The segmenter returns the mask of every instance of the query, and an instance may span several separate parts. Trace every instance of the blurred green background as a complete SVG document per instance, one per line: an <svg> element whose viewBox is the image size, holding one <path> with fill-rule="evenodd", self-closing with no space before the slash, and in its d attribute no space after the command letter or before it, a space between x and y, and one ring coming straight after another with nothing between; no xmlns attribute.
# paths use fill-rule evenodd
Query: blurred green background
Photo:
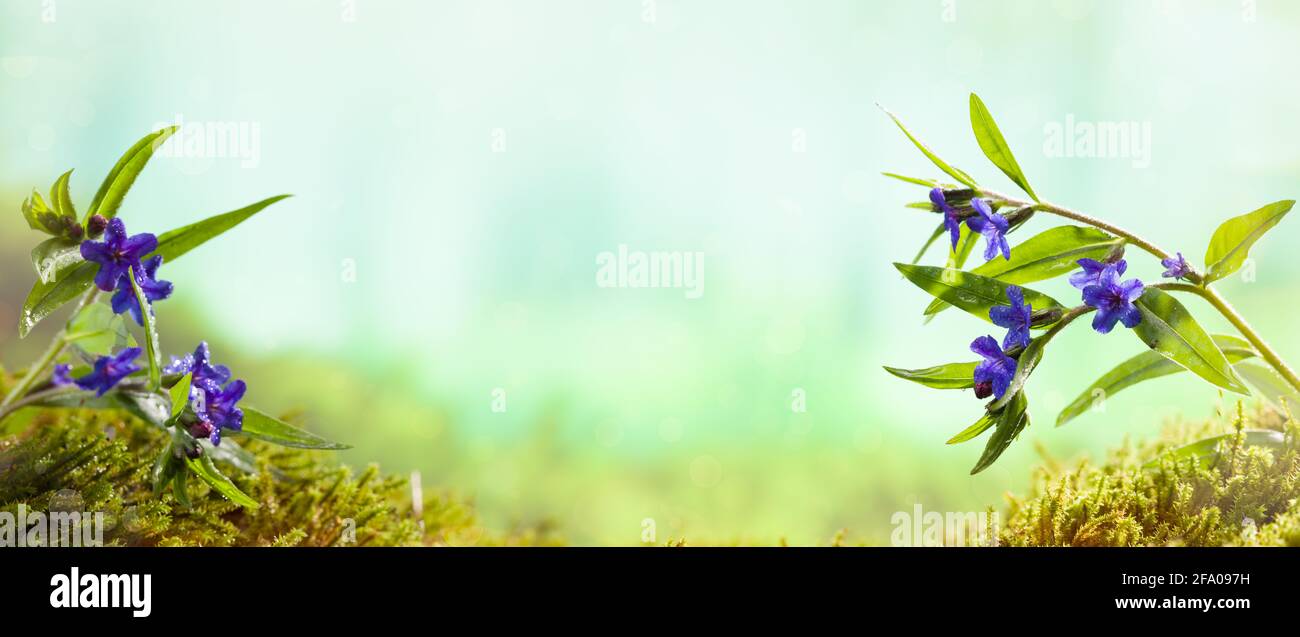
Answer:
<svg viewBox="0 0 1300 637"><path fill-rule="evenodd" d="M1124 329L1104 337L1074 328L1057 341L1030 386L1034 424L990 471L968 477L984 441L944 446L981 408L969 392L935 392L886 375L881 364L916 367L971 358L966 345L989 327L956 311L921 325L925 297L889 265L911 258L936 221L901 205L924 198L923 190L879 177L880 170L938 176L874 104L886 105L949 160L995 188L1014 189L982 156L969 131L967 94L976 90L992 110L1040 196L1114 220L1199 264L1210 234L1221 219L1300 193L1300 122L1291 70L1300 54L1300 5L1281 1L941 1L697 2L658 0L552 2L323 0L221 2L5 0L0 10L0 193L12 211L0 219L0 361L13 370L35 357L58 320L17 341L17 310L35 277L26 253L41 237L26 229L17 210L23 197L73 167L73 200L84 210L106 170L138 137L167 123L244 130L249 147L153 159L121 210L130 230L160 232L285 191L296 195L163 271L178 291L158 311L168 353L183 353L202 337L251 384L248 401L271 411L302 410L313 429L355 445L343 459L421 473L426 484L470 494L496 527L552 520L576 543L638 544L647 518L655 521L658 542L683 536L694 542L825 543L838 528L866 541L887 541L893 511L979 511L1026 483L1039 446L1052 456L1098 455L1127 436L1150 436L1168 417L1208 417L1221 399L1212 387L1187 375L1124 394L1061 430L1051 428L1056 412L1101 373L1143 347ZM1288 221L1252 251L1254 280L1227 279L1224 292L1286 358L1300 360L1289 296L1300 290L1294 221ZM704 252L704 295L688 300L681 291L597 287L596 256L624 244L637 251ZM1151 145L1099 157L1062 157L1050 150L1049 131L1068 122L1135 122ZM1157 278L1159 265L1136 255L1130 272ZM1070 299L1064 280L1038 287ZM1192 300L1206 326L1225 326Z"/></svg>

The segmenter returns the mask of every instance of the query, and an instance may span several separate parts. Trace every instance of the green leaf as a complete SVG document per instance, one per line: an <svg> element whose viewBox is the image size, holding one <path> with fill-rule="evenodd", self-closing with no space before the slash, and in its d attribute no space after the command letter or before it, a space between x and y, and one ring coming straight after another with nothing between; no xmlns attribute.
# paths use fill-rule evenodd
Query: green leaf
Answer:
<svg viewBox="0 0 1300 637"><path fill-rule="evenodd" d="M1008 305L1006 290L1010 284L994 279L955 269L895 263L895 267L907 278L919 287L937 298L990 322L989 309L995 305ZM1063 309L1060 303L1046 295L1028 288L1022 288L1025 300L1037 310ZM1048 327L1044 325L1035 328Z"/></svg>
<svg viewBox="0 0 1300 637"><path fill-rule="evenodd" d="M126 341L130 338L121 315L114 315L109 307L100 303L93 303L86 306L69 320L63 338L66 343L75 345L88 354L94 356L108 356L118 344Z"/></svg>
<svg viewBox="0 0 1300 637"><path fill-rule="evenodd" d="M946 444L956 444L973 439L995 424L996 420L993 414L985 413L981 418L971 425L948 440Z"/></svg>
<svg viewBox="0 0 1300 637"><path fill-rule="evenodd" d="M1058 415L1056 426L1060 426L1084 413L1100 402L1107 400L1124 389L1141 382L1185 371L1184 367L1154 351L1145 351L1123 362L1105 374L1086 389ZM1229 363L1234 363L1257 355L1249 343L1240 338L1228 335L1213 335L1212 339L1224 354ZM1240 372L1240 365L1235 368Z"/></svg>
<svg viewBox="0 0 1300 637"><path fill-rule="evenodd" d="M175 125L146 135L128 150L118 161L105 178L87 210L83 224L93 215L98 214L111 219L116 215L128 191L155 151L174 133L179 129Z"/></svg>
<svg viewBox="0 0 1300 637"><path fill-rule="evenodd" d="M38 280L25 300L19 324L19 336L24 339L35 325L65 304L77 298L91 287L98 266L90 262L83 262L69 268L57 276L54 282L48 283Z"/></svg>
<svg viewBox="0 0 1300 637"><path fill-rule="evenodd" d="M1281 221L1294 205L1295 200L1284 200L1267 205L1250 213L1229 219L1219 226L1211 239L1205 258L1207 269L1206 282L1224 278L1239 269L1246 259L1249 250L1262 235Z"/></svg>
<svg viewBox="0 0 1300 637"><path fill-rule="evenodd" d="M995 258L971 270L975 274L1000 280L1005 283L1022 284L1051 279L1070 272L1078 268L1077 260L1084 258L1100 260L1123 241L1097 229L1077 226L1061 226L1049 229L1017 245L1010 260ZM925 314L930 315L937 313L948 307L947 303L936 299L926 309Z"/></svg>
<svg viewBox="0 0 1300 637"><path fill-rule="evenodd" d="M1246 362L1239 362L1234 367L1239 375L1256 388L1263 397L1274 405L1291 409L1293 413L1300 411L1300 395L1277 374L1273 370L1258 364Z"/></svg>
<svg viewBox="0 0 1300 637"><path fill-rule="evenodd" d="M333 442L284 422L254 408L245 407L243 424L241 432L251 437L283 446L308 449L335 450L349 449L348 445Z"/></svg>
<svg viewBox="0 0 1300 637"><path fill-rule="evenodd" d="M986 157L1000 169L1035 201L1039 199L1030 186L993 118L982 101L975 93L970 93L970 119L975 136Z"/></svg>
<svg viewBox="0 0 1300 637"><path fill-rule="evenodd" d="M1005 409L996 416L996 428L990 438L980 459L971 471L971 475L975 475L992 465L1009 446L1014 439L1029 425L1029 415L1027 411L1027 400L1022 392L1017 392Z"/></svg>
<svg viewBox="0 0 1300 637"><path fill-rule="evenodd" d="M192 381L192 373L186 373L178 382L171 387L169 391L170 403L170 414L169 421L175 421L184 411L189 401Z"/></svg>
<svg viewBox="0 0 1300 637"><path fill-rule="evenodd" d="M84 262L80 252L80 243L66 238L54 237L37 244L32 250L30 254L32 265L40 281L47 283L52 283L57 280L59 274L74 265Z"/></svg>
<svg viewBox="0 0 1300 637"><path fill-rule="evenodd" d="M897 377L915 382L935 389L965 389L974 387L973 374L976 362L968 363L954 363L913 370L884 366L885 370Z"/></svg>
<svg viewBox="0 0 1300 637"><path fill-rule="evenodd" d="M1232 446L1239 434L1231 433L1206 438L1166 452L1160 456L1149 461L1142 466L1146 469L1153 469L1158 467L1162 458L1170 456L1175 460L1195 459L1202 466L1207 467L1212 466L1218 459L1224 445ZM1262 429L1247 429L1240 432L1244 435L1243 446L1264 446L1280 449L1285 448L1285 435L1282 431Z"/></svg>
<svg viewBox="0 0 1300 637"><path fill-rule="evenodd" d="M929 148L913 135L893 113L882 107L880 108L891 118L898 127L919 150L939 168L963 184L973 188L977 187L976 182L964 172L952 166L932 152Z"/></svg>
<svg viewBox="0 0 1300 637"><path fill-rule="evenodd" d="M36 230L50 234L54 233L44 225L40 218L44 214L53 212L47 205L40 193L33 189L32 193L23 203L21 207L22 213L30 228Z"/></svg>
<svg viewBox="0 0 1300 637"><path fill-rule="evenodd" d="M934 180L913 177L887 172L883 172L882 175L911 184L928 187L929 188L941 187L940 183Z"/></svg>
<svg viewBox="0 0 1300 637"><path fill-rule="evenodd" d="M946 235L946 228L943 222L940 222L937 228L919 250L911 262L913 264L919 262L932 245L942 236Z"/></svg>
<svg viewBox="0 0 1300 637"><path fill-rule="evenodd" d="M267 207L291 196L285 194L268 198L240 209L207 218L201 221L163 233L158 238L158 247L152 254L162 255L165 262L171 262L202 244L238 225Z"/></svg>
<svg viewBox="0 0 1300 637"><path fill-rule="evenodd" d="M73 300L90 288L98 268L97 263L84 262L68 268L51 283L38 281L29 294L24 304L19 326L20 338L25 337L35 325L68 302ZM281 195L266 199L241 209L215 216L193 224L164 233L159 238L159 245L153 254L162 254L167 262L173 261L196 247L230 229L268 206L289 196Z"/></svg>
<svg viewBox="0 0 1300 637"><path fill-rule="evenodd" d="M192 471L218 492L233 502L248 509L257 509L258 505L256 501L244 493L228 478L217 469L212 460L207 454L202 454L196 459L186 459L187 464Z"/></svg>
<svg viewBox="0 0 1300 637"><path fill-rule="evenodd" d="M188 495L188 477L189 473L185 471L177 471L174 476L172 485L173 495L181 506L188 509L193 507Z"/></svg>
<svg viewBox="0 0 1300 637"><path fill-rule="evenodd" d="M1249 390L1236 375L1224 354L1209 335L1193 318L1183 305L1171 295L1157 288L1147 287L1143 294L1135 303L1143 319L1132 331L1150 348L1182 366L1215 385L1234 392L1249 395Z"/></svg>
<svg viewBox="0 0 1300 637"><path fill-rule="evenodd" d="M133 266L129 271L129 277L135 297L141 309L146 348L146 355L148 359L148 389L153 392L161 387L161 354L155 316L151 305L140 286L135 269Z"/></svg>
<svg viewBox="0 0 1300 637"><path fill-rule="evenodd" d="M76 220L77 214L70 195L69 180L73 171L69 170L58 178L51 188L50 194L51 204L56 215L60 217L69 216Z"/></svg>
<svg viewBox="0 0 1300 637"><path fill-rule="evenodd" d="M156 459L150 472L152 489L155 496L161 494L164 486L171 483L180 464L175 455L171 444L165 444Z"/></svg>

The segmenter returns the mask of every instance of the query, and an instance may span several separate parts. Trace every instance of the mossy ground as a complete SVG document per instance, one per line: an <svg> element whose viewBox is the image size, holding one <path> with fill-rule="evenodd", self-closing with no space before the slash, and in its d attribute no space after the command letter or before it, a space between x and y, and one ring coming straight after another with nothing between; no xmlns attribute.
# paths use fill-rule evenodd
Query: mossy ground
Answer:
<svg viewBox="0 0 1300 637"><path fill-rule="evenodd" d="M1247 409L1238 404L1227 413L1203 423L1170 423L1159 440L1138 445L1128 442L1111 451L1102 462L1063 463L1048 457L1035 472L1033 486L1024 496L1010 496L999 539L1002 545L1021 546L1300 546L1300 427L1292 417L1267 407ZM1240 433L1222 445L1212 465L1187 458L1180 460L1165 452L1207 437L1238 432L1244 429L1271 429L1286 433L1282 448L1243 445Z"/></svg>
<svg viewBox="0 0 1300 637"><path fill-rule="evenodd" d="M30 511L104 511L104 543L110 545L153 546L273 546L544 545L560 543L550 528L525 528L502 532L483 528L470 503L451 494L425 489L418 517L412 504L410 486L405 478L383 474L373 465L358 473L336 463L328 453L283 448L255 441L240 440L260 463L257 475L245 474L229 466L220 468L260 504L256 510L244 509L222 498L197 479L188 481L190 507L183 506L168 489L158 496L151 491L149 475L153 462L169 438L163 432L123 412L81 409L30 409L10 417L0 432L0 510L15 513L22 504Z"/></svg>
<svg viewBox="0 0 1300 637"><path fill-rule="evenodd" d="M480 523L471 504L453 494L426 489L420 507L414 507L406 478L386 475L373 465L357 473L339 464L329 453L289 449L241 439L260 465L256 476L222 466L239 487L260 503L256 510L243 509L223 499L198 480L189 481L190 508L181 504L169 490L157 496L148 485L152 462L168 439L164 433L121 411L31 408L0 425L0 510L15 513L21 504L31 511L67 510L103 511L107 545L172 546L176 545L247 546L554 545L562 541L550 526L491 531ZM1206 423L1171 423L1159 440L1137 444L1125 442L1099 463L1084 460L1067 463L1045 456L1026 495L1010 495L1000 520L999 543L1004 546L1106 546L1227 545L1300 546L1300 426L1291 416L1264 407L1248 410L1239 407ZM1285 432L1285 444L1279 448L1226 444L1213 464L1175 459L1166 452L1200 439L1243 429L1270 429ZM833 546L853 544L842 530L828 543ZM664 544L676 547L693 543L676 537Z"/></svg>

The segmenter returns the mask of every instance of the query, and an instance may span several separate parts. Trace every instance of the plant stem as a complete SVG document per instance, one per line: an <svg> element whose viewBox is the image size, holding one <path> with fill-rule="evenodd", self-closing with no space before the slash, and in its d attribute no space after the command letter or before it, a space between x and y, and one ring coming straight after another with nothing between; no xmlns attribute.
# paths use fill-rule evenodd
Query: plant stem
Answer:
<svg viewBox="0 0 1300 637"><path fill-rule="evenodd" d="M8 414L8 407L25 394L44 371L63 351L68 343L66 327L55 335L46 351L42 355L33 365L29 367L26 373L11 390L0 404L0 413ZM73 313L74 316L97 299L99 290L93 286L82 299Z"/></svg>
<svg viewBox="0 0 1300 637"><path fill-rule="evenodd" d="M1162 289L1187 292L1200 296L1217 309L1255 348L1258 352L1296 391L1300 393L1300 378L1296 374L1228 302L1214 289L1206 287L1182 283L1162 283L1151 286Z"/></svg>
<svg viewBox="0 0 1300 637"><path fill-rule="evenodd" d="M1256 349L1259 353L1296 391L1300 392L1300 377L1296 374L1217 290L1209 288L1200 272L1193 268L1187 277L1194 284L1178 283L1162 283L1151 286L1157 288L1189 292L1202 297L1219 311ZM1035 209L1067 218L1104 230L1125 239L1130 243L1161 259L1170 258L1170 254L1152 243L1124 229L1091 216L1048 202L1029 202L986 189L980 189L980 194L1015 206L1031 206Z"/></svg>
<svg viewBox="0 0 1300 637"><path fill-rule="evenodd" d="M38 403L48 398L62 394L84 393L93 398L93 394L89 392L82 392L75 387L53 387L33 393L4 407L0 407L0 422L12 413L28 405Z"/></svg>
<svg viewBox="0 0 1300 637"><path fill-rule="evenodd" d="M1045 201L1039 202L1026 201L1005 195L991 190L981 189L980 193L993 199L1001 201L1014 206L1029 206L1034 209L1070 219L1093 226L1125 239L1132 244L1160 259L1170 258L1171 254L1150 242L1122 228L1086 214ZM1198 271L1193 270L1191 277L1198 282L1203 279Z"/></svg>

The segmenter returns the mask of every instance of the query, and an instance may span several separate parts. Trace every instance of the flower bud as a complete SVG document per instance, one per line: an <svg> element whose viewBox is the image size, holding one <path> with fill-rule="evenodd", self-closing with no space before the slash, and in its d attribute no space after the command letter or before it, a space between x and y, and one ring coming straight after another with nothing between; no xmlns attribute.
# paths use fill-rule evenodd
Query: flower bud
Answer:
<svg viewBox="0 0 1300 637"><path fill-rule="evenodd" d="M75 223L67 227L66 234L70 240L79 241L84 237L84 229L78 224Z"/></svg>
<svg viewBox="0 0 1300 637"><path fill-rule="evenodd" d="M192 446L185 449L185 454L187 458L192 459L197 459L202 456L203 452L201 446L196 443Z"/></svg>
<svg viewBox="0 0 1300 637"><path fill-rule="evenodd" d="M1039 327L1055 323L1061 319L1063 315L1063 310L1058 307L1034 311L1031 315L1031 327Z"/></svg>
<svg viewBox="0 0 1300 637"><path fill-rule="evenodd" d="M90 217L87 224L88 235L92 238L96 238L103 234L108 224L108 220L101 215L95 214Z"/></svg>
<svg viewBox="0 0 1300 637"><path fill-rule="evenodd" d="M992 381L985 381L975 384L974 388L975 396L979 399L983 399L992 395L993 391Z"/></svg>
<svg viewBox="0 0 1300 637"><path fill-rule="evenodd" d="M1023 206L1004 214L1009 223L1009 230L1014 229L1028 221L1034 215L1035 211L1032 206Z"/></svg>
<svg viewBox="0 0 1300 637"><path fill-rule="evenodd" d="M1112 264L1117 263L1124 258L1126 242L1122 240L1111 249L1103 260L1106 263Z"/></svg>

